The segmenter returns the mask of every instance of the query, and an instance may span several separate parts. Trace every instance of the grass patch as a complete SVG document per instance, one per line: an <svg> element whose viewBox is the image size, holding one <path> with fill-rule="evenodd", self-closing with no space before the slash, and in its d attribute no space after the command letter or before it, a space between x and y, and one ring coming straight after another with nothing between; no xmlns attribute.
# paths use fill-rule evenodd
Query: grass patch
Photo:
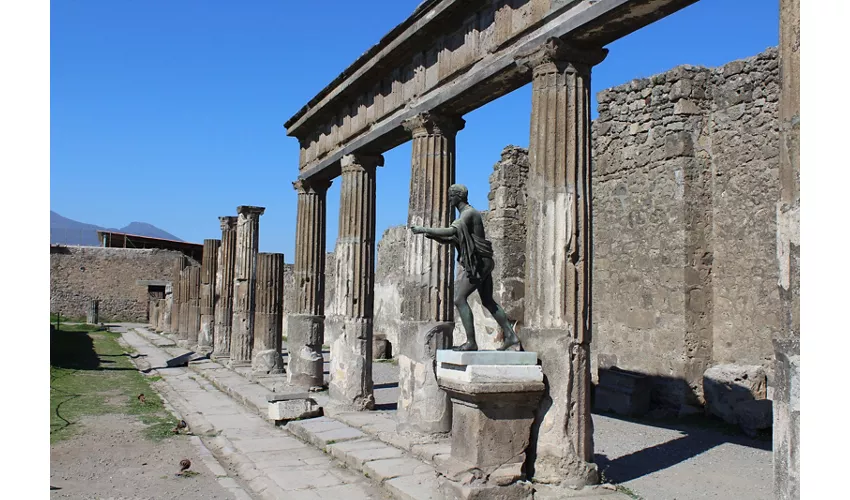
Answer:
<svg viewBox="0 0 850 500"><path fill-rule="evenodd" d="M624 494L635 500L645 500L641 496L637 494L627 487L622 485L616 485L616 491Z"/></svg>
<svg viewBox="0 0 850 500"><path fill-rule="evenodd" d="M60 325L59 329L51 333L50 435L52 443L71 437L80 431L79 423L82 417L109 414L133 415L148 426L144 433L149 439L158 440L170 436L176 422L164 407L163 402L128 357L128 350L119 345L120 334L106 331L95 325ZM144 403L137 397L144 393Z"/></svg>

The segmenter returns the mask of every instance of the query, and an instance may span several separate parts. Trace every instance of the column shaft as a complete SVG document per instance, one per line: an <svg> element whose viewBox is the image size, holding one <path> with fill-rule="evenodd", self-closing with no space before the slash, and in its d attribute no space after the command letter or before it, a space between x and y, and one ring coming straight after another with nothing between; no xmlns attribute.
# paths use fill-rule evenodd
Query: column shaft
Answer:
<svg viewBox="0 0 850 500"><path fill-rule="evenodd" d="M177 336L178 341L181 340L186 341L188 337L189 298L189 268L187 267L180 271L180 313Z"/></svg>
<svg viewBox="0 0 850 500"><path fill-rule="evenodd" d="M372 336L374 299L375 207L376 167L383 164L383 158L379 156L348 155L342 158L342 178L340 199L339 228L335 259L336 267L335 301L337 313L342 316L342 326L340 334L331 344L330 377L329 388L330 396L340 402L361 411L374 407L372 372Z"/></svg>
<svg viewBox="0 0 850 500"><path fill-rule="evenodd" d="M201 268L197 266L192 266L188 268L188 281L189 285L188 294L188 300L187 337L187 348L194 349L198 342L200 326L200 296L201 274Z"/></svg>
<svg viewBox="0 0 850 500"><path fill-rule="evenodd" d="M252 360L252 369L253 373L269 374L284 373L284 365L281 355L282 347L282 328L284 277L284 255L280 253L258 253L256 288L256 304L254 326L254 340Z"/></svg>
<svg viewBox="0 0 850 500"><path fill-rule="evenodd" d="M200 327L197 350L204 353L211 352L213 347L214 327L215 289L217 270L219 252L221 241L217 239L205 239L204 243L201 272L200 295Z"/></svg>
<svg viewBox="0 0 850 500"><path fill-rule="evenodd" d="M292 184L298 192L298 199L296 229L296 251L294 269L294 275L297 289L295 313L287 315L288 351L289 355L288 380L292 384L304 387L320 387L324 385L323 374L323 359L321 348L324 341L324 309L326 238L326 194L331 182L318 179L302 179Z"/></svg>
<svg viewBox="0 0 850 500"><path fill-rule="evenodd" d="M259 237L259 218L264 212L264 207L237 206L238 217L236 232L236 251L234 272L233 305L233 320L231 338L230 367L250 366L253 346L256 279L256 271Z"/></svg>
<svg viewBox="0 0 850 500"><path fill-rule="evenodd" d="M215 319L213 342L213 357L217 359L229 358L230 354L233 310L233 294L236 248L236 229L237 217L233 216L219 217L222 233L220 251L220 260L217 273L220 277L216 280L216 301L214 313Z"/></svg>
<svg viewBox="0 0 850 500"><path fill-rule="evenodd" d="M451 247L408 232L405 253L405 277L402 290L401 319L399 337L400 392L397 417L400 430L411 429L428 433L448 432L451 427L451 404L446 393L439 388L433 367L437 349L451 348L453 325L453 264ZM464 127L462 118L431 113L424 113L405 121L404 126L413 135L408 226L448 227L453 217L448 198L448 188L455 182L455 134Z"/></svg>
<svg viewBox="0 0 850 500"><path fill-rule="evenodd" d="M591 204L590 69L606 57L607 49L579 50L552 38L534 52L518 57L518 63L533 72L531 129L529 151L525 296L524 328L520 336L526 350L538 352L548 383L532 432L532 446L536 448L532 467L534 480L544 482L559 482L565 479L589 483L598 482L598 474L593 461L593 430L590 410L591 232Z"/></svg>
<svg viewBox="0 0 850 500"><path fill-rule="evenodd" d="M774 489L775 499L800 499L800 240L800 4L800 0L780 0L780 37L779 50L780 70L779 127L780 147L779 162L780 184L780 199L777 205L777 254L782 321L774 336L775 367L773 409L773 445Z"/></svg>

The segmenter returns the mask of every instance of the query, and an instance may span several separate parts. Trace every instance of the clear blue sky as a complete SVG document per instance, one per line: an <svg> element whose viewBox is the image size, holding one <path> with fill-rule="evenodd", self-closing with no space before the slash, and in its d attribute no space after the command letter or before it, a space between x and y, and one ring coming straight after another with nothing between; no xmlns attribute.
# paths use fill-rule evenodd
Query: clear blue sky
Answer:
<svg viewBox="0 0 850 500"><path fill-rule="evenodd" d="M291 183L297 176L298 142L285 134L283 123L354 60L412 12L422 0L327 1L124 0L51 1L51 209L77 221L118 228L132 221L147 221L190 242L221 237L217 216L234 214L237 204L267 206L260 228L260 251L285 253L287 263L293 261L296 197ZM686 64L713 66L756 54L778 43L778 0L704 0L610 45L609 57L593 71L594 92ZM505 144L529 145L530 89L530 84L465 116L468 125L458 135L458 182L468 184L472 205L487 209L488 177ZM385 167L378 170L377 237L389 226L406 223L409 179L410 146L410 142L385 153ZM337 232L339 181L328 193L328 248L332 250Z"/></svg>

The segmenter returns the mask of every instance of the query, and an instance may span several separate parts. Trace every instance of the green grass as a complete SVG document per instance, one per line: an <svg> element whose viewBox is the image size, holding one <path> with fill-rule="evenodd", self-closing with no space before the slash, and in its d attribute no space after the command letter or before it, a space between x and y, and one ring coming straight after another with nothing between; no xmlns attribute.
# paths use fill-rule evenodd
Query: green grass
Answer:
<svg viewBox="0 0 850 500"><path fill-rule="evenodd" d="M108 414L120 414L133 415L146 425L145 436L153 440L160 440L173 435L171 431L176 425L176 421L164 407L162 400L149 384L148 380L136 369L127 355L128 351L117 342L121 334L105 331L94 325L63 325L51 335L51 377L50 392L51 414L50 423L51 443L74 436L81 430L79 423L83 417ZM138 400L139 394L145 394L145 404Z"/></svg>
<svg viewBox="0 0 850 500"><path fill-rule="evenodd" d="M616 485L616 489L617 491L626 495L635 500L645 500L640 496L634 492L629 488L621 485Z"/></svg>

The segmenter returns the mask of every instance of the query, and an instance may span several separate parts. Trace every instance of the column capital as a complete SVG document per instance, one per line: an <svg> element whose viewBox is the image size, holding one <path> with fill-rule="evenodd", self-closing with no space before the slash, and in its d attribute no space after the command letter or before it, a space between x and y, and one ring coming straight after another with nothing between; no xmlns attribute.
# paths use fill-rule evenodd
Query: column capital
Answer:
<svg viewBox="0 0 850 500"><path fill-rule="evenodd" d="M318 194L326 192L329 187L332 185L332 180L310 178L312 179L298 179L292 183L295 190L300 194Z"/></svg>
<svg viewBox="0 0 850 500"><path fill-rule="evenodd" d="M450 115L429 111L414 116L403 121L402 126L414 136L430 134L453 135L464 128L465 124L465 120L461 117L456 115Z"/></svg>
<svg viewBox="0 0 850 500"><path fill-rule="evenodd" d="M239 215L244 215L247 217L254 215L258 216L263 215L264 211L265 211L265 207L250 206L238 206L236 210Z"/></svg>
<svg viewBox="0 0 850 500"><path fill-rule="evenodd" d="M223 231L230 230L235 230L237 225L238 217L236 216L220 216L219 218L221 230Z"/></svg>
<svg viewBox="0 0 850 500"><path fill-rule="evenodd" d="M534 74L558 72L586 72L593 66L602 62L608 54L608 49L602 48L589 48L579 47L569 42L565 42L558 38L552 37L542 44L519 54L515 57L516 64L525 71L532 70Z"/></svg>
<svg viewBox="0 0 850 500"><path fill-rule="evenodd" d="M341 170L343 174L349 172L358 172L366 170L373 170L378 167L384 165L384 159L382 155L368 155L355 153L346 155L341 158Z"/></svg>

